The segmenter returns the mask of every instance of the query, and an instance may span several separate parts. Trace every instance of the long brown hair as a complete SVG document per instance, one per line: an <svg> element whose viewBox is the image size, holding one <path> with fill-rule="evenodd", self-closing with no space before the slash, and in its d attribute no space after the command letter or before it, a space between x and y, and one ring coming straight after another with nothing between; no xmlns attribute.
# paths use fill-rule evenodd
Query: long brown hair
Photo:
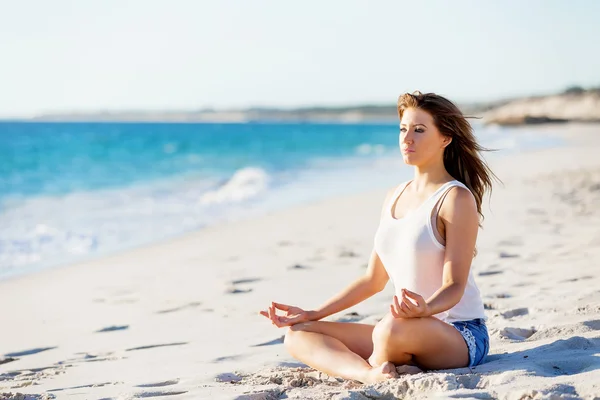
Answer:
<svg viewBox="0 0 600 400"><path fill-rule="evenodd" d="M451 143L445 148L443 158L444 165L448 173L456 179L466 185L474 195L477 206L477 210L483 221L482 202L485 193L492 190L492 179L499 180L481 156L480 152L491 150L481 146L476 139L472 127L458 107L451 101L439 95L432 93L422 93L417 91L412 94L407 93L400 95L397 105L400 120L404 111L409 108L422 109L431 115L436 126L442 135L452 138Z"/></svg>

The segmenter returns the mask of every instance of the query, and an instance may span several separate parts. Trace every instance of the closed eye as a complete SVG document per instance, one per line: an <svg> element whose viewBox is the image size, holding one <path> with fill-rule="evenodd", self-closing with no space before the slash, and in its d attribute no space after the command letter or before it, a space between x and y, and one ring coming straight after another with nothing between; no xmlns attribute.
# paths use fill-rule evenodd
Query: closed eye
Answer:
<svg viewBox="0 0 600 400"><path fill-rule="evenodd" d="M421 128L417 128L416 127L415 132L419 133L423 133L424 131L425 130ZM406 130L406 128L401 128L400 130L401 132L405 132Z"/></svg>

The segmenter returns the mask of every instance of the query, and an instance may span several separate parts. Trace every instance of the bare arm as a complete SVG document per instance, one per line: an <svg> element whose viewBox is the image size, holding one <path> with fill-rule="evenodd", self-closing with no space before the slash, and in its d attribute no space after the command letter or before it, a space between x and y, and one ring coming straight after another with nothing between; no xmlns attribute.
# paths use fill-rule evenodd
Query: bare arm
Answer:
<svg viewBox="0 0 600 400"><path fill-rule="evenodd" d="M375 250L373 250L370 259L366 274L357 279L336 295L330 299L317 309L309 312L309 320L318 320L351 307L363 301L384 289L389 278Z"/></svg>
<svg viewBox="0 0 600 400"><path fill-rule="evenodd" d="M446 244L442 280L442 285L429 299L425 300L418 294L402 288L402 298L394 297L394 303L389 308L394 317L410 318L431 316L445 311L456 305L463 296L466 285L473 256L478 230L479 219L475 200L472 194L464 189L458 188L457 190L451 189L442 205L439 214L445 228Z"/></svg>
<svg viewBox="0 0 600 400"><path fill-rule="evenodd" d="M473 195L465 189L458 188L449 192L440 211L440 217L444 223L446 235L446 246L443 270L443 284L427 301L431 316L445 311L456 305L462 298L466 285L473 257L478 231L479 217Z"/></svg>
<svg viewBox="0 0 600 400"><path fill-rule="evenodd" d="M384 289L389 279L388 275L377 253L374 249L371 254L365 275L357 279L340 292L330 299L317 309L312 311L308 311L310 320L318 320L341 311L349 308L363 301ZM387 194L382 211L383 213L393 192L393 188Z"/></svg>

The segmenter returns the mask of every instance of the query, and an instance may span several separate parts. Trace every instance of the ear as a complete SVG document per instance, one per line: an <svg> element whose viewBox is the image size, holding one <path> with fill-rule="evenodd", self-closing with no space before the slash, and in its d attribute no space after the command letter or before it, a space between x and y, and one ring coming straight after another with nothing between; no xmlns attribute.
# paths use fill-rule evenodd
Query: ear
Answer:
<svg viewBox="0 0 600 400"><path fill-rule="evenodd" d="M446 136L444 136L442 143L443 148L446 148L452 141L452 137Z"/></svg>

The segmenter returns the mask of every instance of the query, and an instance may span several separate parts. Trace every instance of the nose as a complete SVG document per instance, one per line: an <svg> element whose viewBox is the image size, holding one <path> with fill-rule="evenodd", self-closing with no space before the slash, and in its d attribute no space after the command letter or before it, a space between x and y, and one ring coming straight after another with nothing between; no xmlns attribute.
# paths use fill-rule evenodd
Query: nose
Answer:
<svg viewBox="0 0 600 400"><path fill-rule="evenodd" d="M405 131L407 132L401 132L400 139L402 144L403 143L412 144L413 142L413 135L411 131L409 130Z"/></svg>

